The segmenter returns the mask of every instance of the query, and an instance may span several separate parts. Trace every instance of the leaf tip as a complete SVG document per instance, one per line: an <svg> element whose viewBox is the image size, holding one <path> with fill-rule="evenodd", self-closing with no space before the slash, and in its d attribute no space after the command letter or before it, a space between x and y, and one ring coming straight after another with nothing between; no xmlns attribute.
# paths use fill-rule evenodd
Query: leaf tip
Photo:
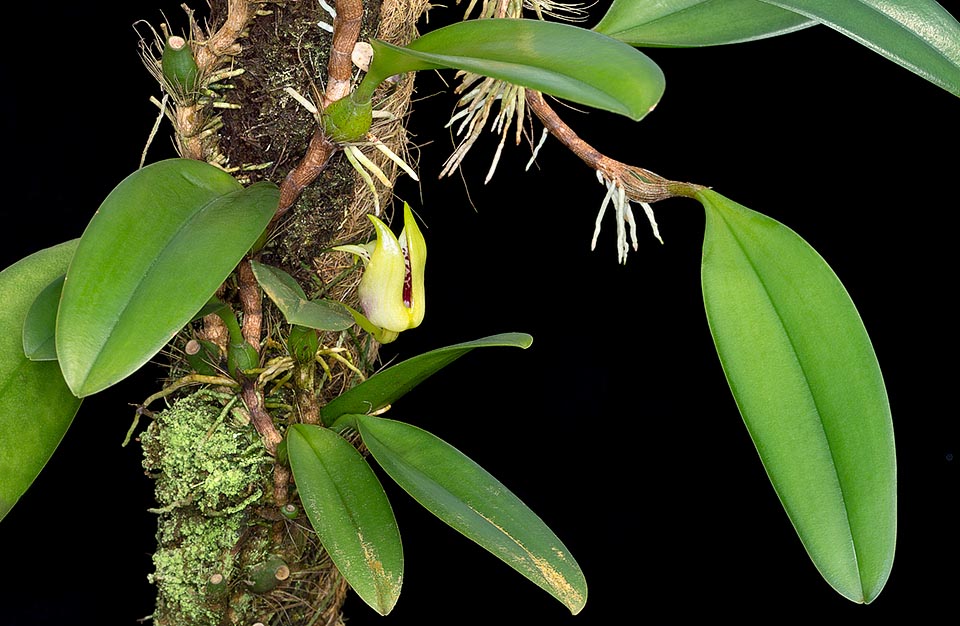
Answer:
<svg viewBox="0 0 960 626"><path fill-rule="evenodd" d="M540 556L531 555L530 556L549 588L552 595L569 609L573 615L577 615L585 606L587 597L587 591L586 584L581 575L576 578L580 578L572 582L552 565L549 560ZM555 553L554 557L562 561L567 560L562 553ZM575 573L580 574L579 568L575 568Z"/></svg>
<svg viewBox="0 0 960 626"><path fill-rule="evenodd" d="M508 332L497 335L493 335L479 341L490 341L495 342L491 345L501 345L526 349L532 345L533 341L532 335L520 332Z"/></svg>
<svg viewBox="0 0 960 626"><path fill-rule="evenodd" d="M375 598L364 597L365 601L381 615L385 616L390 613L398 601L402 584L403 573L391 572L384 568L383 562L379 557L376 548L364 539L363 533L358 530L357 535L368 570L372 576L375 594Z"/></svg>

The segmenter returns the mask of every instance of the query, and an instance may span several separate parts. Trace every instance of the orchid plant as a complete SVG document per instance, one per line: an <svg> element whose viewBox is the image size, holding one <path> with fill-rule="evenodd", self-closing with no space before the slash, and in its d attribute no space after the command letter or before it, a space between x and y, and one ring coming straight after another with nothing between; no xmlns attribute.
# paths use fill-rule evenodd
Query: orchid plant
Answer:
<svg viewBox="0 0 960 626"><path fill-rule="evenodd" d="M611 206L619 264L639 247L637 207L662 243L653 205L668 198L686 198L702 204L706 217L701 266L703 299L711 334L733 395L768 476L809 557L831 587L853 602L870 603L881 593L893 567L897 525L896 456L889 400L873 346L850 295L826 261L795 231L700 184L679 182L605 155L579 137L543 95L640 121L660 102L666 76L641 47L703 47L754 41L824 24L954 94L960 96L960 22L934 0L856 0L614 1L591 30L556 18L583 18L587 9L544 0L471 4L467 19L409 40L368 37L373 58L353 81L363 2L336 2L326 88L311 100L289 85L285 91L311 112L312 127L297 165L236 164L217 139L225 124L224 85L240 76L232 65L251 24L272 14L254 3L231 0L217 30L205 34L192 17L185 37L164 32L145 57L164 92L160 115L173 121L180 158L157 161L134 171L108 194L79 238L34 253L0 272L0 376L9 383L0 387L0 518L8 514L53 454L85 398L115 386L166 350L176 355L167 384L136 407L150 422L138 436L146 451L145 467L157 480L158 549L152 579L158 585L157 623L287 623L340 609L339 577L380 615L394 610L405 574L398 523L373 465L436 517L494 555L576 614L587 604L587 578L560 538L500 481L450 444L412 424L383 417L395 402L436 372L479 347L530 347L530 335L510 332L442 347L378 370L376 349L425 322L426 240L408 203L403 203L401 233L395 236L376 196L368 197L359 213L364 226L345 240L343 226L327 234L321 255L295 262L275 252L287 218L320 209L300 198L343 152L362 188L380 193L370 176L391 182L364 152L378 152L402 172L414 170L378 137L383 103L395 83L421 70L457 70L460 111L449 120L462 140L443 173L456 171L486 126L501 138L486 180L492 177L507 138L519 140L538 123L532 163L550 136L586 163L603 187L591 245L595 247ZM334 280L303 266L335 265ZM186 538L212 537L199 551Z"/></svg>

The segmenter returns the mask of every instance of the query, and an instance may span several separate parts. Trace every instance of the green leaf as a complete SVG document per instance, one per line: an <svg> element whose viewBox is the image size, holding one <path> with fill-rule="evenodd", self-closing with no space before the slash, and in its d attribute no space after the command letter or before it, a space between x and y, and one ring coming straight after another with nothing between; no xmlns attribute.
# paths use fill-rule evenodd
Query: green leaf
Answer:
<svg viewBox="0 0 960 626"><path fill-rule="evenodd" d="M501 483L481 467L453 447L428 432L405 423L358 414L355 419L364 443L387 474L423 506L449 525L499 558L560 601L575 615L583 608L587 597L586 581L579 567L568 550L543 521Z"/></svg>
<svg viewBox="0 0 960 626"><path fill-rule="evenodd" d="M65 272L77 245L75 240L32 254L0 272L0 351L0 520L6 515L39 474L67 431L81 403L70 391L64 381L56 361L34 362L27 359L23 353L22 330L27 312L43 289Z"/></svg>
<svg viewBox="0 0 960 626"><path fill-rule="evenodd" d="M848 0L841 2L834 0L761 0L772 5L793 11L816 20L848 36L887 58L956 95L960 95L960 22L934 0Z"/></svg>
<svg viewBox="0 0 960 626"><path fill-rule="evenodd" d="M399 596L403 574L403 558L399 532L393 513L382 487L368 464L353 446L331 430L315 426L299 424L291 427L287 435L287 452L304 509L323 546L342 575L362 599L382 616L392 610Z"/></svg>
<svg viewBox="0 0 960 626"><path fill-rule="evenodd" d="M218 314L222 311L229 310L229 305L218 298L214 296L209 299L193 317L191 321L198 320L212 314Z"/></svg>
<svg viewBox="0 0 960 626"><path fill-rule="evenodd" d="M128 376L156 354L206 303L261 234L275 212L280 194L272 183L258 183L244 189L230 175L213 166L196 160L172 159L152 164L130 175L109 194L85 230L66 277L57 323L57 354L66 380L74 394L83 397L101 390Z"/></svg>
<svg viewBox="0 0 960 626"><path fill-rule="evenodd" d="M57 359L55 341L55 331L58 308L65 275L57 278L42 290L28 310L23 326L22 339L24 353L29 360L36 361L51 361Z"/></svg>
<svg viewBox="0 0 960 626"><path fill-rule="evenodd" d="M790 33L813 25L817 22L794 12L767 5L759 0L663 0L656 2L642 2L635 0L615 0L594 30L635 46L692 47L739 43Z"/></svg>
<svg viewBox="0 0 960 626"><path fill-rule="evenodd" d="M253 273L266 294L278 307L288 323L315 329L334 331L343 330L354 325L354 318L346 308L337 302L325 300L310 301L301 287L292 276L280 269L251 261Z"/></svg>
<svg viewBox="0 0 960 626"><path fill-rule="evenodd" d="M438 371L475 348L499 346L526 348L532 344L532 336L522 333L504 333L437 349L412 358L381 371L337 397L321 409L321 416L325 424L331 424L342 415L350 413L372 413L391 404Z"/></svg>
<svg viewBox="0 0 960 626"><path fill-rule="evenodd" d="M857 310L836 275L816 251L791 230L710 190L698 193L707 215L702 264L702 287L708 321L730 388L772 483L810 557L826 580L842 595L854 601L868 603L877 597L887 580L894 557L896 530L896 458L890 409L877 358Z"/></svg>
<svg viewBox="0 0 960 626"><path fill-rule="evenodd" d="M454 68L488 76L533 89L584 105L624 115L634 120L642 119L661 98L665 84L662 71L653 61L632 47L601 34L570 25L536 20L500 19L464 21L432 31L402 48L377 40L372 41L375 53L369 74L374 85L392 75L422 69Z"/></svg>

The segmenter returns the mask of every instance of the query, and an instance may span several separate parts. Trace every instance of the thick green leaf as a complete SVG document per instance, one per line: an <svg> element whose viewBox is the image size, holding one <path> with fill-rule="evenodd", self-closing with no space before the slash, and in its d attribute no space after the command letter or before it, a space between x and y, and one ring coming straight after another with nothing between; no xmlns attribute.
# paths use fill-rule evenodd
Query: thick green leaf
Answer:
<svg viewBox="0 0 960 626"><path fill-rule="evenodd" d="M836 275L815 250L791 230L708 189L698 194L707 215L702 264L702 289L709 325L731 390L769 476L803 544L822 575L842 595L856 602L871 602L882 590L893 563L896 533L896 459L891 417L887 396L875 353L857 310Z"/></svg>
<svg viewBox="0 0 960 626"><path fill-rule="evenodd" d="M65 275L57 278L41 291L30 307L24 320L22 336L23 350L27 358L34 361L49 361L57 359L55 341L55 333L57 313Z"/></svg>
<svg viewBox="0 0 960 626"><path fill-rule="evenodd" d="M400 593L403 574L403 557L399 531L391 508L382 487L368 464L351 444L332 431L324 428L299 424L290 428L287 437L287 453L304 509L323 546L342 575L362 599L382 616L392 611Z"/></svg>
<svg viewBox="0 0 960 626"><path fill-rule="evenodd" d="M65 272L78 242L71 241L33 254L0 272L0 351L0 520L4 517L36 478L62 439L82 402L69 391L56 361L34 362L25 358L21 334L27 312L43 289Z"/></svg>
<svg viewBox="0 0 960 626"><path fill-rule="evenodd" d="M739 43L785 34L814 25L816 21L793 12L768 5L758 0L663 0L656 2L646 2L635 0L615 0L594 30L635 46L692 47Z"/></svg>
<svg viewBox="0 0 960 626"><path fill-rule="evenodd" d="M244 189L230 175L213 166L196 160L172 159L152 164L130 175L109 194L86 229L67 273L57 323L57 354L66 380L74 394L83 397L101 390L128 376L154 355L200 310L261 234L275 212L280 194L272 183L258 183Z"/></svg>
<svg viewBox="0 0 960 626"><path fill-rule="evenodd" d="M772 5L791 10L816 20L848 36L889 59L956 95L960 95L960 22L934 0L771 0L761 0Z"/></svg>
<svg viewBox="0 0 960 626"><path fill-rule="evenodd" d="M356 424L366 446L388 475L422 505L446 523L499 558L560 601L575 615L583 608L587 597L587 585L579 566L565 546L537 515L501 483L481 467L453 447L426 431L404 423L371 416L356 415Z"/></svg>
<svg viewBox="0 0 960 626"><path fill-rule="evenodd" d="M532 336L522 333L504 333L437 349L412 358L390 367L377 373L333 400L321 409L321 416L325 424L331 424L342 415L350 413L372 413L393 403L433 374L475 348L501 346L528 348L532 343Z"/></svg>
<svg viewBox="0 0 960 626"><path fill-rule="evenodd" d="M481 74L540 91L587 106L624 115L635 120L643 118L661 98L665 84L662 71L652 60L629 45L592 31L565 24L535 20L493 19L461 22L430 32L402 48L376 40L372 42L376 54L370 69L371 78L378 82L392 75L422 69L452 68Z"/></svg>
<svg viewBox="0 0 960 626"><path fill-rule="evenodd" d="M264 291L281 311L288 323L315 329L332 331L343 330L354 325L354 318L348 310L338 302L323 300L310 301L300 286L292 276L280 269L251 261L253 272Z"/></svg>

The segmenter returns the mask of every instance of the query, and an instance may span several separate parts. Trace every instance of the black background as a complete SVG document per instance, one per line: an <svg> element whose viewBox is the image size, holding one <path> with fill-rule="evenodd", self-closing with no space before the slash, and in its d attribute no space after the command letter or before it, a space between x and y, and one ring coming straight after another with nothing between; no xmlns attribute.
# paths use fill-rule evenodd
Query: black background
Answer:
<svg viewBox="0 0 960 626"><path fill-rule="evenodd" d="M407 181L397 191L419 211L429 246L427 321L384 350L384 358L405 358L431 348L504 331L530 332L536 340L529 350L476 351L396 404L392 417L412 421L452 443L491 471L545 519L577 558L590 584L590 600L578 618L481 549L469 543L388 485L405 543L405 589L391 617L380 618L353 596L346 605L351 624L545 623L585 626L626 619L668 624L723 617L756 624L793 616L870 622L895 612L954 614L958 584L956 384L954 314L958 99L825 27L767 41L705 50L647 50L667 74L667 91L657 110L639 124L607 114L558 110L585 140L612 156L670 177L698 182L791 226L826 258L853 296L874 342L888 386L897 436L900 510L897 559L887 588L866 608L843 600L824 583L803 551L761 467L726 385L705 322L698 282L703 215L698 203L677 199L654 205L666 244L661 247L641 224L641 245L625 266L617 266L612 217L608 215L595 253L588 247L603 190L589 170L550 140L534 169L524 174L529 148L507 148L492 183L481 184L496 144L492 135L479 142L464 164L464 179L435 180L452 141L441 127L455 101L433 74L422 73L411 127L420 149L421 188ZM138 1L119 4L48 2L5 7L7 29L27 34L25 39L3 41L0 68L6 160L3 266L44 247L78 236L103 197L136 166L157 110L147 100L157 90L137 57L134 20L182 22L177 2ZM154 390L159 369L148 369L86 401L65 440L36 482L0 526L0 626L65 623L131 624L152 611L152 590L146 581L153 544L151 485L141 472L138 448L119 447L136 403ZM166 125L150 151L150 162L173 155ZM461 9L436 9L433 23L454 19Z"/></svg>

